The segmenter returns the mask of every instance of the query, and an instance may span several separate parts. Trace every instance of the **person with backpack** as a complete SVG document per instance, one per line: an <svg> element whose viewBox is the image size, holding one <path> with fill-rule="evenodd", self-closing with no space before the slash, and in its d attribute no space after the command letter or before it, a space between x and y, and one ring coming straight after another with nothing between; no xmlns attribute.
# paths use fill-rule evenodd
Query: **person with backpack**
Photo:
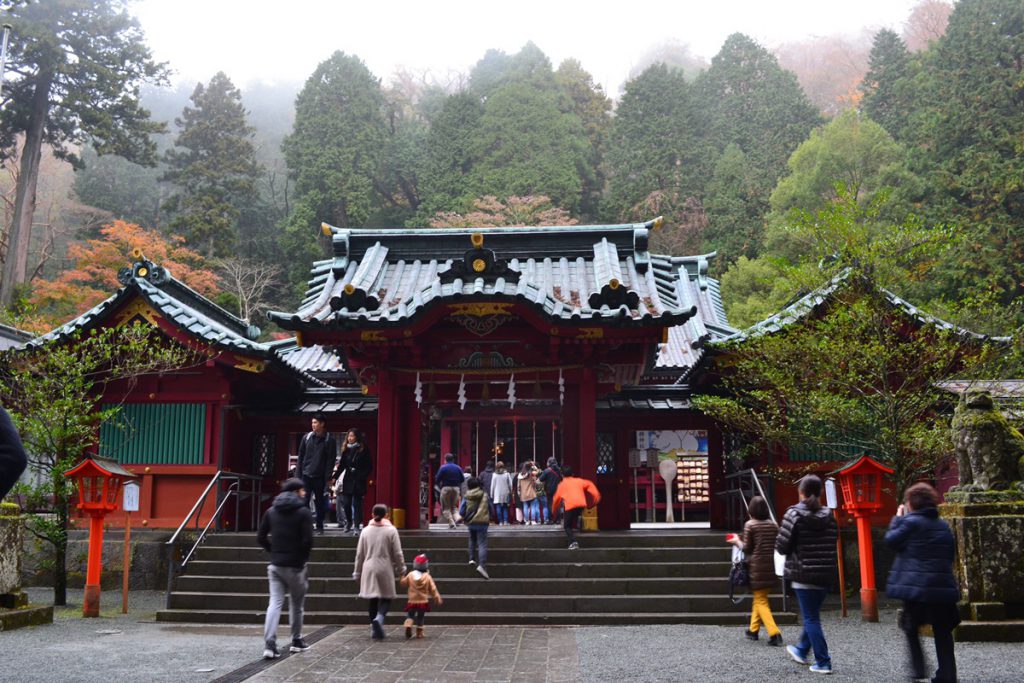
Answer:
<svg viewBox="0 0 1024 683"><path fill-rule="evenodd" d="M341 458L332 477L333 480L341 480L340 499L342 509L346 518L345 533L359 533L363 518L363 502L367 489L369 477L373 469L373 462L362 431L352 427L346 434Z"/></svg>
<svg viewBox="0 0 1024 683"><path fill-rule="evenodd" d="M955 556L955 540L948 524L938 516L938 493L929 484L921 482L908 488L885 536L885 543L897 553L887 581L887 596L904 601L899 625L906 635L910 658L911 679L927 679L924 657L919 638L919 627L925 624L932 625L937 659L937 670L932 681L936 683L954 683L957 679L956 664L952 631L961 622L957 604L960 598L960 591L952 569Z"/></svg>
<svg viewBox="0 0 1024 683"><path fill-rule="evenodd" d="M296 474L303 482L307 507L311 499L315 502L316 517L315 518L317 533L322 535L324 531L324 519L327 511L326 490L328 480L337 459L337 444L335 439L326 429L326 416L322 413L316 413L311 420L312 431L306 434L299 445Z"/></svg>
<svg viewBox="0 0 1024 683"><path fill-rule="evenodd" d="M456 516L459 504L461 488L465 480L463 470L455 461L455 456L452 452L444 455L445 463L438 469L435 480L440 487L440 501L442 520L446 521L451 529L456 528Z"/></svg>
<svg viewBox="0 0 1024 683"><path fill-rule="evenodd" d="M731 542L742 550L748 564L749 585L753 600L750 625L744 634L749 640L758 641L761 625L765 627L768 636L767 645L778 647L782 644L781 631L773 618L768 597L771 589L778 585L779 578L775 575L774 558L774 550L779 528L771 519L767 502L760 496L753 496L748 505L748 512L750 516L744 527L742 536L733 536Z"/></svg>
<svg viewBox="0 0 1024 683"><path fill-rule="evenodd" d="M283 482L280 494L275 498L271 507L262 517L257 534L257 541L270 555L271 561L267 568L270 598L265 621L263 659L274 659L280 657L276 642L277 631L285 595L289 597L289 624L292 636L290 651L294 653L310 649L302 637L304 610L304 600L308 586L307 564L313 545L313 523L302 481L295 477Z"/></svg>
<svg viewBox="0 0 1024 683"><path fill-rule="evenodd" d="M461 503L460 513L469 531L469 564L475 566L477 572L485 579L490 579L489 574L486 568L488 543L487 537L490 521L489 498L482 488L480 480L472 476L467 483L467 492Z"/></svg>
<svg viewBox="0 0 1024 683"><path fill-rule="evenodd" d="M821 479L814 475L807 475L800 480L798 491L801 502L787 509L776 539L775 550L786 556L784 578L791 583L799 603L803 627L797 644L787 646L787 652L795 662L807 665L812 673L832 674L832 663L820 618L820 609L829 588L833 585L837 559L837 525L832 512L821 504L819 499L822 489ZM814 662L808 658L813 649Z"/></svg>
<svg viewBox="0 0 1024 683"><path fill-rule="evenodd" d="M545 470L539 475L538 480L543 486L545 491L546 497L545 503L548 507L546 517L546 522L552 524L558 523L561 519L561 512L552 505L555 492L562 479L561 469L558 465L557 461L554 457L550 457L547 461Z"/></svg>

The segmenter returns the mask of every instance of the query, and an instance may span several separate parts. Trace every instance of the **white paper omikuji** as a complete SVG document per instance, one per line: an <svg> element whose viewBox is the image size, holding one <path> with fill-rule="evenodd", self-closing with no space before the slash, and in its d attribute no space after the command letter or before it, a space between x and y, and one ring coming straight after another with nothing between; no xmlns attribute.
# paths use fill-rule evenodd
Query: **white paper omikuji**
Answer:
<svg viewBox="0 0 1024 683"><path fill-rule="evenodd" d="M421 380L419 371L416 375L416 382L415 389L414 393L416 402L418 407L421 406L423 399L423 393Z"/></svg>
<svg viewBox="0 0 1024 683"><path fill-rule="evenodd" d="M507 396L510 406L509 407L514 409L517 399L515 389L514 374L512 374L510 378L508 387L507 392Z"/></svg>
<svg viewBox="0 0 1024 683"><path fill-rule="evenodd" d="M464 375L460 375L460 384L458 390L458 396L457 401L460 407L460 410L464 410L465 406L467 402L466 391L464 379Z"/></svg>
<svg viewBox="0 0 1024 683"><path fill-rule="evenodd" d="M562 368L559 371L558 385L560 405L564 405L565 389L565 385Z"/></svg>

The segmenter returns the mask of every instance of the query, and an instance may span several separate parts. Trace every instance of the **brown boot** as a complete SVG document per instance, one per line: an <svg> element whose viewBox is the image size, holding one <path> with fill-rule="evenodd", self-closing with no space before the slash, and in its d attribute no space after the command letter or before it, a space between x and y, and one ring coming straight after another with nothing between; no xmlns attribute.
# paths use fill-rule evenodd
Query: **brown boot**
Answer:
<svg viewBox="0 0 1024 683"><path fill-rule="evenodd" d="M405 637L408 639L412 637L412 628L414 623L412 618L407 618L404 623L405 631Z"/></svg>
<svg viewBox="0 0 1024 683"><path fill-rule="evenodd" d="M425 637L424 632L424 627L420 626L416 626L416 637L417 639L421 639Z"/></svg>

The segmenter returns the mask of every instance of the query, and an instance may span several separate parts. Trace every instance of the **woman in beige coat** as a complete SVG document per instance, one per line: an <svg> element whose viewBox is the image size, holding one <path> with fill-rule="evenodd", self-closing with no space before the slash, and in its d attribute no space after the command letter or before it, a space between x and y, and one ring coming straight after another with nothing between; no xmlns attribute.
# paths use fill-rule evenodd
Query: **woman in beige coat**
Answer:
<svg viewBox="0 0 1024 683"><path fill-rule="evenodd" d="M388 510L386 505L378 504L373 507L373 518L360 534L357 546L353 578L360 582L359 597L369 600L368 612L371 623L372 639L384 639L383 623L391 602L396 596L395 578L405 574L404 556L397 530L387 518Z"/></svg>

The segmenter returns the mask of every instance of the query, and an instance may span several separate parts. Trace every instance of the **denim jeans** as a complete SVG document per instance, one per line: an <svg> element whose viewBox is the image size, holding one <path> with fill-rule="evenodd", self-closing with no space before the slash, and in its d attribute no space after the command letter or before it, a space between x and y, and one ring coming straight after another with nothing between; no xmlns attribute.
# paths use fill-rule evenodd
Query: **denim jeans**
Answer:
<svg viewBox="0 0 1024 683"><path fill-rule="evenodd" d="M539 517L542 518L543 523L547 524L549 520L549 509L548 500L546 496L538 496L535 502L538 504L540 511Z"/></svg>
<svg viewBox="0 0 1024 683"><path fill-rule="evenodd" d="M468 526L469 532L469 551L470 559L476 561L478 566L482 567L486 567L487 560L488 538L488 525L482 524L473 524Z"/></svg>
<svg viewBox="0 0 1024 683"><path fill-rule="evenodd" d="M289 599L289 624L293 640L301 638L304 614L304 600L308 585L306 568L278 566L271 564L267 569L270 597L265 621L264 642L268 648L276 648L276 639L279 621L286 593Z"/></svg>
<svg viewBox="0 0 1024 683"><path fill-rule="evenodd" d="M540 522L540 507L537 499L523 502L524 518L524 523L532 521L536 522Z"/></svg>
<svg viewBox="0 0 1024 683"><path fill-rule="evenodd" d="M501 524L508 524L509 520L509 503L495 503L497 521Z"/></svg>
<svg viewBox="0 0 1024 683"><path fill-rule="evenodd" d="M313 499L315 506L315 522L317 530L323 530L324 526L324 520L327 508L327 502L325 492L325 480L302 477L306 493L305 498L305 503L308 507L311 499Z"/></svg>
<svg viewBox="0 0 1024 683"><path fill-rule="evenodd" d="M358 529L363 520L362 519L363 497L352 494L341 494L341 501L346 519L346 530L354 529Z"/></svg>
<svg viewBox="0 0 1024 683"><path fill-rule="evenodd" d="M831 666L831 661L825 636L821 626L820 617L820 608L826 596L826 591L819 589L802 589L796 588L795 592L797 596L800 608L803 627L799 640L795 646L799 653L805 657L812 648L817 666Z"/></svg>

